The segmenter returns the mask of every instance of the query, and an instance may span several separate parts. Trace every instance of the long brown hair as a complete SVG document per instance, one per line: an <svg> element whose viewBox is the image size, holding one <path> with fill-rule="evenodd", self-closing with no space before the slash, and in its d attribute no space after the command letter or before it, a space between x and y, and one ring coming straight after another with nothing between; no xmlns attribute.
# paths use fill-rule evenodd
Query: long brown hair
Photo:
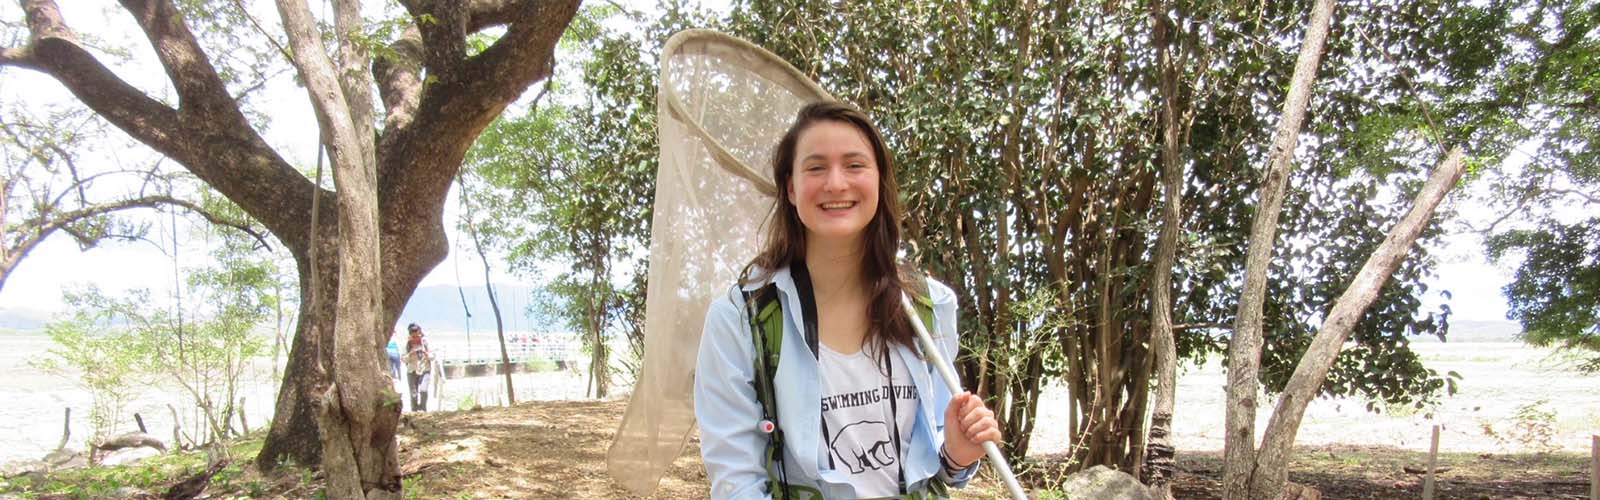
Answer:
<svg viewBox="0 0 1600 500"><path fill-rule="evenodd" d="M900 228L898 222L901 218L894 164L880 132L865 114L848 105L834 102L820 102L807 105L800 110L794 122L780 140L771 160L772 171L778 194L766 224L768 232L764 248L745 269L744 280L750 281L753 267L768 275L777 269L804 264L806 241L805 229L787 190L793 176L799 136L813 125L823 122L837 122L855 127L868 139L878 170L879 187L876 213L864 230L866 250L862 262L863 282L868 285L869 300L867 314L869 321L867 340L880 347L893 343L915 348L915 335L905 314L901 313L901 295L905 285L897 265L896 255L900 246ZM887 350L879 349L886 356Z"/></svg>

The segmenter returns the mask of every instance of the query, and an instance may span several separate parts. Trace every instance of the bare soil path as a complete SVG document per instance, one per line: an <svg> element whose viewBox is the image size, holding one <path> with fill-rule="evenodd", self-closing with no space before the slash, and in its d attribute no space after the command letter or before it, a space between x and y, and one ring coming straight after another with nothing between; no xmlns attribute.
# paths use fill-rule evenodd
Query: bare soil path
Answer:
<svg viewBox="0 0 1600 500"><path fill-rule="evenodd" d="M407 415L401 437L403 472L415 478L407 481L409 498L637 499L611 481L605 465L605 454L625 406L625 401L596 402L554 401L472 411L415 414ZM1504 454L1442 453L1440 459L1439 498L1582 499L1588 493L1586 454L1560 452L1549 454ZM1408 467L1419 469L1426 463L1426 453L1392 447L1331 445L1301 447L1291 468L1291 481L1317 487L1327 499L1420 499L1423 476L1404 471ZM1221 452L1179 452L1181 473L1176 490L1179 498L1220 498ZM692 438L684 455L670 469L654 499L707 499L708 483L698 458L698 441ZM1020 468L1025 484L1043 486L1060 477L1057 457L1043 456ZM957 492L957 499L1004 498L1003 489L991 478L981 477L968 488Z"/></svg>

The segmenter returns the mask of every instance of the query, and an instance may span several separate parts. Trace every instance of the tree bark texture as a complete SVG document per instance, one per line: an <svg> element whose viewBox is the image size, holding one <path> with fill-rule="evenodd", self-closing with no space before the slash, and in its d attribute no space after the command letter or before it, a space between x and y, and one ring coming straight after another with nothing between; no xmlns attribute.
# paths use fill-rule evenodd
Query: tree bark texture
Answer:
<svg viewBox="0 0 1600 500"><path fill-rule="evenodd" d="M1299 134L1303 124L1331 20L1334 4L1333 0L1318 0L1313 7L1269 155L1252 225L1246 259L1245 281L1239 303L1233 337L1229 342L1227 369L1227 406L1225 422L1223 497L1227 499L1243 498L1248 491L1248 483L1255 461L1255 419L1259 388L1258 373L1263 340L1263 306L1279 217Z"/></svg>
<svg viewBox="0 0 1600 500"><path fill-rule="evenodd" d="M1181 228L1183 165L1180 156L1180 124L1177 110L1179 95L1178 86L1180 75L1172 54L1172 25L1165 12L1170 8L1164 1L1151 1L1152 34L1157 52L1158 82L1161 100L1162 148L1160 157L1163 200L1160 229L1151 266L1150 288L1152 368L1156 376L1155 401L1149 428L1142 479L1157 497L1172 499L1171 482L1176 477L1175 448L1172 438L1172 424L1175 401L1177 352L1172 317L1171 277L1176 258L1177 238Z"/></svg>
<svg viewBox="0 0 1600 500"><path fill-rule="evenodd" d="M332 383L325 391L318 414L328 494L336 499L399 499L401 488L395 436L400 412L399 396L383 374L381 347L372 340L387 337L382 321L383 312L376 160L373 141L371 78L365 69L370 64L365 50L354 47L362 26L359 1L335 2L335 29L340 45L337 62L328 56L306 3L296 0L279 0L278 6L294 55L293 61L311 96L322 133L327 139L339 206L338 219L339 276L333 336Z"/></svg>
<svg viewBox="0 0 1600 500"><path fill-rule="evenodd" d="M441 212L450 185L475 137L532 83L548 76L554 45L576 11L578 0L509 0L497 2L403 2L413 19L427 15L432 21L409 28L392 46L397 58L335 75L332 91L345 96L345 108L316 110L335 165L354 165L340 158L367 158L378 211L346 215L333 193L315 186L264 141L252 127L172 0L122 0L154 49L177 96L175 107L154 99L116 75L78 42L53 0L23 0L30 36L26 46L0 48L0 66L24 67L50 75L90 109L131 136L178 163L238 205L280 239L297 260L303 297L316 293L327 300L302 301L297 330L271 428L257 464L269 470L286 458L304 466L322 463L317 410L341 370L335 352L335 299L343 272L339 247L341 224L367 220L376 227L373 255L362 256L381 269L381 284L369 297L345 297L367 305L379 325L392 324L420 280L448 253ZM465 54L465 35L495 25L506 30L490 48L468 58ZM340 334L365 337L366 347L355 346L376 364L389 329L368 327ZM377 108L365 91L354 88L364 81L375 83L385 106L381 133L373 129ZM367 56L350 42L336 56L345 68L355 68ZM362 397L352 385L332 395L344 405ZM326 209L316 228L308 224L313 197ZM329 115L352 124L349 133L330 128ZM319 254L318 274L310 277L309 258ZM323 108L329 93L319 91L316 107ZM423 69L429 74L427 87L420 84Z"/></svg>
<svg viewBox="0 0 1600 500"><path fill-rule="evenodd" d="M594 271L590 276L586 322L591 346L591 357L589 371L592 382L590 394L596 398L604 398L608 396L610 387L609 350L604 333L607 327L607 310L609 306L606 294L599 293L607 286L604 281L610 270L607 264L609 260L608 253L597 242L589 247L598 250L591 253L591 267Z"/></svg>
<svg viewBox="0 0 1600 500"><path fill-rule="evenodd" d="M1403 260L1432 217L1436 208L1465 172L1464 151L1459 146L1450 150L1434 169L1414 200L1411 208L1388 232L1383 242L1366 261L1350 284L1335 302L1289 380L1268 425L1254 466L1249 498L1260 500L1275 500L1281 496L1287 479L1288 459L1307 405L1318 393L1349 334Z"/></svg>

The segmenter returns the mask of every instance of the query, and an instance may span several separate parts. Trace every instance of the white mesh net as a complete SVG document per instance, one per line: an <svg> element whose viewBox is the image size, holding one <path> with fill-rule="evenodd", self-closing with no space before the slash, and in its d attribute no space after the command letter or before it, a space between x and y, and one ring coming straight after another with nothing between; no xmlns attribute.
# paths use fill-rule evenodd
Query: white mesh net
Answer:
<svg viewBox="0 0 1600 500"><path fill-rule="evenodd" d="M646 306L644 360L626 413L607 457L611 477L638 495L651 495L668 466L679 457L694 422L692 391L694 366L705 313L711 298L726 291L759 248L761 227L776 194L770 175L770 154L801 106L833 98L779 57L745 41L712 31L688 30L671 37L662 53L658 107L658 131L661 150L655 197Z"/></svg>

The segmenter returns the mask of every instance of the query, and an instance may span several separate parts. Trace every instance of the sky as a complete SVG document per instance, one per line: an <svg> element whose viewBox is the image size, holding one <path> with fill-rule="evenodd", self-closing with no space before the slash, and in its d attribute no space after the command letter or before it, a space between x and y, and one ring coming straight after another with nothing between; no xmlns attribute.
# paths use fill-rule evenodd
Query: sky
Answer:
<svg viewBox="0 0 1600 500"><path fill-rule="evenodd" d="M109 243L83 253L65 234L54 235L34 250L0 289L0 308L56 312L63 311L62 289L92 283L107 291L146 287L158 295L169 294L173 283L173 259L166 250L149 242ZM1456 320L1504 321L1507 307L1501 288L1511 279L1508 270L1484 262L1480 245L1472 235L1453 234L1432 251L1439 260L1438 276L1429 283L1430 291L1424 300L1431 312L1443 299L1438 290L1449 290L1453 296L1449 301ZM292 164L314 165L315 123L304 91L281 77L263 89L262 102L272 103L272 122L263 134ZM445 220L451 243L451 254L421 282L421 286L444 285L470 286L483 284L482 264L475 251L459 247L454 226L457 204L453 188L446 206ZM44 92L30 91L29 98L61 100L71 98L55 81L31 71L11 69L0 71L0 88L30 88ZM155 67L147 44L129 43L135 50L133 62L117 69L118 73L146 91L169 94L160 72L137 72L140 66ZM90 2L65 2L62 7L69 24L83 26L87 20L106 19L105 7L90 6ZM179 248L177 260L187 267L204 258L203 247ZM172 229L167 217L149 217L155 233L162 236ZM528 283L503 271L504 264L497 261L496 283ZM20 18L16 4L0 3L0 18ZM1472 207L1459 207L1470 218L1482 220L1483 214L1471 214ZM133 37L132 27L123 22L123 38ZM181 218L179 231L189 231Z"/></svg>

